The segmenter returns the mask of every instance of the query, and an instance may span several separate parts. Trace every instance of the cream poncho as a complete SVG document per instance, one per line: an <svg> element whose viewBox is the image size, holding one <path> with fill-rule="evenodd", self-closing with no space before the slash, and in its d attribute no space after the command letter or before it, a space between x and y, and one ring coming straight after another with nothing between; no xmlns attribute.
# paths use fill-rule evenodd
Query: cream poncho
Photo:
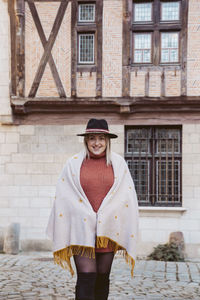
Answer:
<svg viewBox="0 0 200 300"><path fill-rule="evenodd" d="M97 247L105 247L109 246L113 251L122 250L126 260L131 266L131 272L132 276L135 262L138 227L138 209L137 198L132 178L125 160L118 154L111 152L111 159L115 178L114 183L110 190L104 199L97 213L95 213L80 184L80 169L85 156L83 151L69 159L64 166L58 181L56 188L56 196L47 227L47 234L53 242L54 261L64 268L68 268L73 276L73 272L70 261L70 257L76 254L79 254L95 258L95 240Z"/></svg>

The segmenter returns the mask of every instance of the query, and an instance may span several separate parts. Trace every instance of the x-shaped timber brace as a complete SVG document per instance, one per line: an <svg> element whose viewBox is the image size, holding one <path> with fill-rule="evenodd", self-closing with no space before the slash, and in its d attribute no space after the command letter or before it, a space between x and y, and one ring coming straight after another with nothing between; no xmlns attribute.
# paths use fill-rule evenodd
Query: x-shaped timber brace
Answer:
<svg viewBox="0 0 200 300"><path fill-rule="evenodd" d="M13 72L16 76L12 76L12 89L11 94L17 96L24 97L25 83L25 60L24 47L25 15L25 1L28 3L30 10L32 16L40 38L42 44L44 49L44 52L41 59L33 82L28 97L33 98L35 97L47 63L49 63L50 68L58 91L60 98L66 98L65 92L51 52L53 47L64 16L66 11L69 0L56 0L52 1L53 2L60 2L60 4L52 29L50 34L48 40L47 40L34 2L51 2L51 0L16 0L16 8L13 4L13 0L9 0L9 9L11 20L11 32L12 40L16 40L16 43L12 42L11 47L15 54L14 55L12 50L13 60L12 58L11 67ZM14 19L11 17L16 17Z"/></svg>

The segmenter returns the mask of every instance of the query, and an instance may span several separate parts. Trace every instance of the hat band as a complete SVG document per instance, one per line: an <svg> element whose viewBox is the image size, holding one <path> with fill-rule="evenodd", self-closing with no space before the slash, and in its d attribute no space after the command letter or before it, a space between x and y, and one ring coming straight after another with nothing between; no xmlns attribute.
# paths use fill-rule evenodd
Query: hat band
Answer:
<svg viewBox="0 0 200 300"><path fill-rule="evenodd" d="M95 132L109 133L109 131L104 129L86 129L86 133Z"/></svg>

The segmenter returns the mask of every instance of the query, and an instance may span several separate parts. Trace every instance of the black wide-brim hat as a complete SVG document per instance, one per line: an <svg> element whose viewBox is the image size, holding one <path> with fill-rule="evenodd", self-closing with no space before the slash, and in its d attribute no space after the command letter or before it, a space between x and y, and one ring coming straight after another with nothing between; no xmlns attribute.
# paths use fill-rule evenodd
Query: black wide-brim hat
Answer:
<svg viewBox="0 0 200 300"><path fill-rule="evenodd" d="M105 119L94 119L94 118L89 120L86 128L85 133L79 134L76 135L79 136L85 136L92 133L102 133L106 135L110 138L117 138L118 136L116 134L112 133L109 132L109 130L107 122Z"/></svg>

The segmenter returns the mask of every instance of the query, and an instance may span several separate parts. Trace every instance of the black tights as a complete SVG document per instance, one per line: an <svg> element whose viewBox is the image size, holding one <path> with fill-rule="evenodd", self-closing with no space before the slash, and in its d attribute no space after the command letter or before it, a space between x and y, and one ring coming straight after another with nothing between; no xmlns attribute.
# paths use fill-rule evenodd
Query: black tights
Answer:
<svg viewBox="0 0 200 300"><path fill-rule="evenodd" d="M90 272L102 274L106 273L109 274L111 270L112 262L113 262L114 254L113 252L100 253L96 252L95 255L96 256L95 259L89 258L79 255L74 255L74 259L76 267L77 273L88 273Z"/></svg>

